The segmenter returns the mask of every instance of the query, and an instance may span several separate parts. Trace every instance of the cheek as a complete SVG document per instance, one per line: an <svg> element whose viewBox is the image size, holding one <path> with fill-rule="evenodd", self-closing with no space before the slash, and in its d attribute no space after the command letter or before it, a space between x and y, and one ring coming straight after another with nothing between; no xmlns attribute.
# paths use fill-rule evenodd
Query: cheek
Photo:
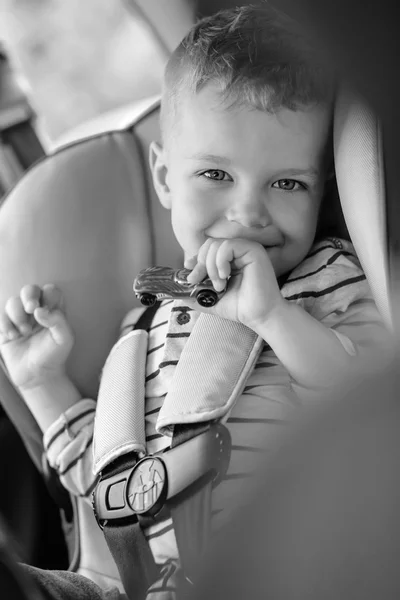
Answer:
<svg viewBox="0 0 400 600"><path fill-rule="evenodd" d="M173 212L173 221L177 222L180 221L182 226L186 226L189 229L205 229L216 219L221 211L219 202L217 202L216 194L211 191L201 189L194 185L181 185L179 191L173 198L172 206Z"/></svg>
<svg viewBox="0 0 400 600"><path fill-rule="evenodd" d="M204 231L209 227L210 221L210 210L206 203L202 201L202 197L192 189L186 188L181 190L179 196L175 195L172 202L171 219L172 227L176 238L178 242L188 255L192 256L196 254L205 240L205 236Z"/></svg>
<svg viewBox="0 0 400 600"><path fill-rule="evenodd" d="M281 231L285 233L286 237L296 241L306 243L310 237L313 239L316 227L318 214L318 203L314 199L306 198L303 200L294 198L293 201L281 206L279 211L276 214L276 221L279 225Z"/></svg>

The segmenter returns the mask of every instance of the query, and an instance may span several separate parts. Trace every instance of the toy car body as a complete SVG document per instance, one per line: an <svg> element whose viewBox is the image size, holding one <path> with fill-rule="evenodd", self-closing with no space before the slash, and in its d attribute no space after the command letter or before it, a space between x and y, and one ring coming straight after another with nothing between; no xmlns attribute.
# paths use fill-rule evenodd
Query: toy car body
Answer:
<svg viewBox="0 0 400 600"><path fill-rule="evenodd" d="M210 307L215 305L227 289L217 293L209 277L198 283L192 284L187 281L187 276L192 272L188 269L183 268L176 270L169 267L156 266L148 268L142 270L135 279L133 286L134 291L137 297L143 305L148 306L154 305L156 301L169 298L177 299L194 297L201 306L206 307Z"/></svg>

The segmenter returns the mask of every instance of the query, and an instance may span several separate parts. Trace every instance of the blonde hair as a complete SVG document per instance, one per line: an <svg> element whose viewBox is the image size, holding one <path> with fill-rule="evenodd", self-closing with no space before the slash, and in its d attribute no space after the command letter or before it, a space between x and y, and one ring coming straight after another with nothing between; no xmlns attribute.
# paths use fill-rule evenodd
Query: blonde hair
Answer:
<svg viewBox="0 0 400 600"><path fill-rule="evenodd" d="M201 20L192 28L173 53L166 67L164 78L161 111L161 126L164 138L170 123L176 120L180 100L184 94L199 92L208 82L217 81L221 87L223 98L231 106L246 106L273 113L283 107L293 110L305 108L315 104L332 102L335 87L333 75L319 62L317 52L288 16L280 12L264 1L256 5L250 5L224 10Z"/></svg>

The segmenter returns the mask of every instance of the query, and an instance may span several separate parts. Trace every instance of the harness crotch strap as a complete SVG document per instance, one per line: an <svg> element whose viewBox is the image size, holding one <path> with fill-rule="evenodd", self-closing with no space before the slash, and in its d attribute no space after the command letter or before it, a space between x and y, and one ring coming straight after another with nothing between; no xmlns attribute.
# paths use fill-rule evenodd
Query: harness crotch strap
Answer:
<svg viewBox="0 0 400 600"><path fill-rule="evenodd" d="M157 430L173 437L171 449L140 459L146 453L144 407L147 330L157 307L152 307L143 314L136 325L136 329L117 343L104 367L99 392L94 431L94 471L101 477L93 496L95 513L117 565L128 597L137 599L145 597L147 589L157 578L158 570L141 529L172 514L181 560L186 576L192 576L193 568L206 543L209 524L212 481L226 473L230 452L230 438L227 430L219 421L227 416L241 392L263 346L263 340L251 330L241 324L207 314L200 315L183 350L157 421Z"/></svg>

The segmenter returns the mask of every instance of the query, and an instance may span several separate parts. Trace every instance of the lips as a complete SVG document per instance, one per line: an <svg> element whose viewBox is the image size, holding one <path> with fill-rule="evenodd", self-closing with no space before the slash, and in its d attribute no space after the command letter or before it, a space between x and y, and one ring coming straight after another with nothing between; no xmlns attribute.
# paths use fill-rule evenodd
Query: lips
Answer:
<svg viewBox="0 0 400 600"><path fill-rule="evenodd" d="M258 232L258 235L254 235L247 233L246 234L230 236L223 236L219 237L215 236L208 236L209 238L218 239L243 239L248 241L252 241L260 244L266 248L270 248L277 247L283 245L283 241L272 241L272 240L262 236Z"/></svg>
<svg viewBox="0 0 400 600"><path fill-rule="evenodd" d="M218 239L242 239L256 242L267 248L283 245L283 240L281 235L276 231L271 231L271 228L244 228L239 226L237 227L230 227L222 228L219 232L217 228L213 231L205 231L206 237Z"/></svg>

